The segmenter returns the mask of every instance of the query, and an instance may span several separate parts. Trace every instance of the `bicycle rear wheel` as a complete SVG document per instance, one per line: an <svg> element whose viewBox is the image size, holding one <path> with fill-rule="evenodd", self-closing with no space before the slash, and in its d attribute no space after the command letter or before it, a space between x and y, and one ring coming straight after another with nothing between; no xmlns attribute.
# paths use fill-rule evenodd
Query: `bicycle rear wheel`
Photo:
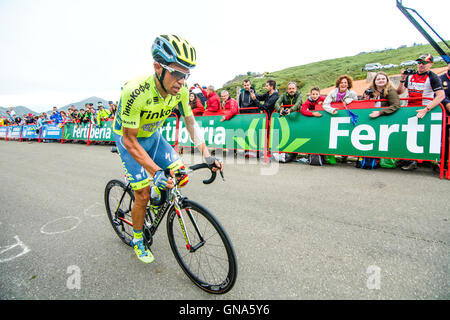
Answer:
<svg viewBox="0 0 450 320"><path fill-rule="evenodd" d="M108 217L116 233L125 244L130 245L131 241L133 238L133 231L131 213L132 204L134 200L134 195L131 189L126 186L121 180L110 180L106 186L104 195L105 205Z"/></svg>
<svg viewBox="0 0 450 320"><path fill-rule="evenodd" d="M194 283L203 290L209 293L222 294L231 290L235 283L237 276L237 260L230 240L225 231L216 218L206 209L193 201L185 200L179 216L174 207L171 211L167 219L167 229L169 242L174 255L177 261L183 270ZM187 243L186 234L189 239L189 243ZM186 235L183 231L182 225L185 229ZM182 218L182 223L178 221Z"/></svg>

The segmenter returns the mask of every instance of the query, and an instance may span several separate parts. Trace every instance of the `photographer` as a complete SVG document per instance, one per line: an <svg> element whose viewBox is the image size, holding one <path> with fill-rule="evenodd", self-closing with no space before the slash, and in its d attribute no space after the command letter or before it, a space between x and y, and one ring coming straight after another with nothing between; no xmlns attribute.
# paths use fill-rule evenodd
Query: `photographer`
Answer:
<svg viewBox="0 0 450 320"><path fill-rule="evenodd" d="M260 112L266 111L268 115L269 120L275 108L275 103L277 102L278 98L278 92L276 89L276 82L273 80L268 80L265 85L265 90L266 92L264 94L260 95L256 93L251 93L251 97L254 101L258 100L263 102L263 104L258 105Z"/></svg>
<svg viewBox="0 0 450 320"><path fill-rule="evenodd" d="M259 107L259 103L251 98L251 94L255 92L253 86L252 88L251 82L248 78L243 81L243 89L240 90L240 92L238 100L239 110L241 114L250 113L257 113L259 112L258 107ZM254 108L255 109L250 109L250 108Z"/></svg>
<svg viewBox="0 0 450 320"><path fill-rule="evenodd" d="M426 54L420 56L416 61L418 62L417 69L417 73L410 70L406 73L402 68L401 75L402 79L396 93L401 94L407 90L408 90L408 97L413 99L408 101L408 106L425 106L425 108L417 110L417 117L421 119L444 99L445 95L440 78L430 70L433 62L433 58L431 54ZM417 169L417 161L406 161L400 169L408 171ZM422 98L430 98L431 100Z"/></svg>
<svg viewBox="0 0 450 320"><path fill-rule="evenodd" d="M379 101L375 102L375 107L382 107L381 111L373 111L369 116L372 118L376 118L379 116L392 114L398 110L400 106L400 99L396 90L392 85L386 73L382 72L378 72L375 76L371 84L367 90L363 93L364 100L374 100L372 99L380 100L385 99L388 101Z"/></svg>
<svg viewBox="0 0 450 320"><path fill-rule="evenodd" d="M426 54L420 56L416 61L418 62L417 69L417 73L410 71L406 72L402 69L401 80L397 90L397 94L401 94L408 90L408 97L413 99L408 101L408 106L425 106L425 108L417 110L417 116L419 119L423 118L426 114L428 112L439 104L443 100L445 96L440 78L430 70L433 63L433 58L431 54ZM430 98L433 100L424 99L422 98Z"/></svg>
<svg viewBox="0 0 450 320"><path fill-rule="evenodd" d="M287 92L283 93L278 99L275 104L275 110L280 113L280 116L288 116L291 112L300 111L302 103L302 97L301 93L297 90L297 86L295 82L289 82L287 88ZM282 105L292 105L292 107L286 107L281 110Z"/></svg>

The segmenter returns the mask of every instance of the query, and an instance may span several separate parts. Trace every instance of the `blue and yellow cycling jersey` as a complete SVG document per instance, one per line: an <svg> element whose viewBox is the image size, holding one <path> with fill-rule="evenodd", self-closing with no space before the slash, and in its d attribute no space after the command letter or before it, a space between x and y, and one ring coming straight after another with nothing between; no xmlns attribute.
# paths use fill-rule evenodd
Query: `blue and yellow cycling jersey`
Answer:
<svg viewBox="0 0 450 320"><path fill-rule="evenodd" d="M149 76L140 76L129 81L124 85L113 127L114 132L119 135L122 135L122 127L135 129L139 128L137 137L141 138L146 137L150 137L158 128L162 126L166 118L170 116L173 109L177 106L182 116L188 117L192 115L192 111L189 104L189 91L184 85L176 96L168 95L164 100L157 90L154 75Z"/></svg>

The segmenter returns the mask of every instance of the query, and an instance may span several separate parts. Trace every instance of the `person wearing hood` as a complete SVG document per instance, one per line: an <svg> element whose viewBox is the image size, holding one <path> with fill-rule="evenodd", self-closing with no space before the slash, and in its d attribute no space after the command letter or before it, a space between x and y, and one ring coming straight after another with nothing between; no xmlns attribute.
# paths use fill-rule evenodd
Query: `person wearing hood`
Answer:
<svg viewBox="0 0 450 320"><path fill-rule="evenodd" d="M241 114L250 113L257 113L259 112L258 107L259 107L259 103L251 98L251 93L255 92L254 88L251 85L251 80L247 79L243 81L243 89L241 89L238 100L238 105L240 110L239 110ZM253 109L246 109L248 108L255 108ZM244 110L242 109L245 108Z"/></svg>

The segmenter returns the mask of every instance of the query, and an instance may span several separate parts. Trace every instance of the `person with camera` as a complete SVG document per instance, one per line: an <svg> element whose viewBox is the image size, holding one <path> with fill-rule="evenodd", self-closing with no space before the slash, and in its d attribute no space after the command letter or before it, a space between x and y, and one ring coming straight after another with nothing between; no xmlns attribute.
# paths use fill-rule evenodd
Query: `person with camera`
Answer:
<svg viewBox="0 0 450 320"><path fill-rule="evenodd" d="M397 93L401 94L408 90L408 96L410 99L408 102L408 106L426 106L422 109L417 110L417 117L420 119L424 117L428 112L441 103L445 96L441 81L439 77L435 73L430 70L433 63L433 58L431 54L423 54L417 60L417 72L411 69L405 70L401 69L401 78L400 83L397 89ZM422 99L424 98L430 98L428 99Z"/></svg>
<svg viewBox="0 0 450 320"><path fill-rule="evenodd" d="M402 69L400 83L397 89L397 94L403 94L407 89L409 99L408 102L408 106L425 107L417 110L417 117L420 119L424 117L428 112L441 103L445 96L440 78L430 70L433 63L433 58L431 54L425 54L417 58L417 72L411 69L406 70ZM417 169L417 161L406 161L400 169L408 171Z"/></svg>
<svg viewBox="0 0 450 320"><path fill-rule="evenodd" d="M238 101L239 110L241 114L252 113L258 113L259 104L258 101L252 99L251 94L255 92L254 88L252 87L251 82L248 78L243 81L243 89L240 90Z"/></svg>
<svg viewBox="0 0 450 320"><path fill-rule="evenodd" d="M270 119L271 115L275 109L275 103L277 102L279 95L277 90L276 89L276 82L273 80L268 80L265 85L265 93L261 95L255 92L251 93L251 96L252 100L257 101L263 102L263 105L259 104L258 107L260 111L261 112L266 111Z"/></svg>
<svg viewBox="0 0 450 320"><path fill-rule="evenodd" d="M275 104L275 110L280 113L280 116L286 116L293 112L300 111L302 103L302 97L301 92L297 90L297 86L295 82L289 82L287 88L287 92L283 93L278 99ZM289 105L292 107L280 107L282 106L286 106Z"/></svg>
<svg viewBox="0 0 450 320"><path fill-rule="evenodd" d="M364 100L387 100L385 101L379 101L375 102L375 107L382 108L378 111L374 111L368 115L372 118L376 118L382 115L387 115L392 114L398 110L400 106L400 99L396 89L392 85L386 73L381 71L375 75L371 84L368 89L366 89L363 95Z"/></svg>

